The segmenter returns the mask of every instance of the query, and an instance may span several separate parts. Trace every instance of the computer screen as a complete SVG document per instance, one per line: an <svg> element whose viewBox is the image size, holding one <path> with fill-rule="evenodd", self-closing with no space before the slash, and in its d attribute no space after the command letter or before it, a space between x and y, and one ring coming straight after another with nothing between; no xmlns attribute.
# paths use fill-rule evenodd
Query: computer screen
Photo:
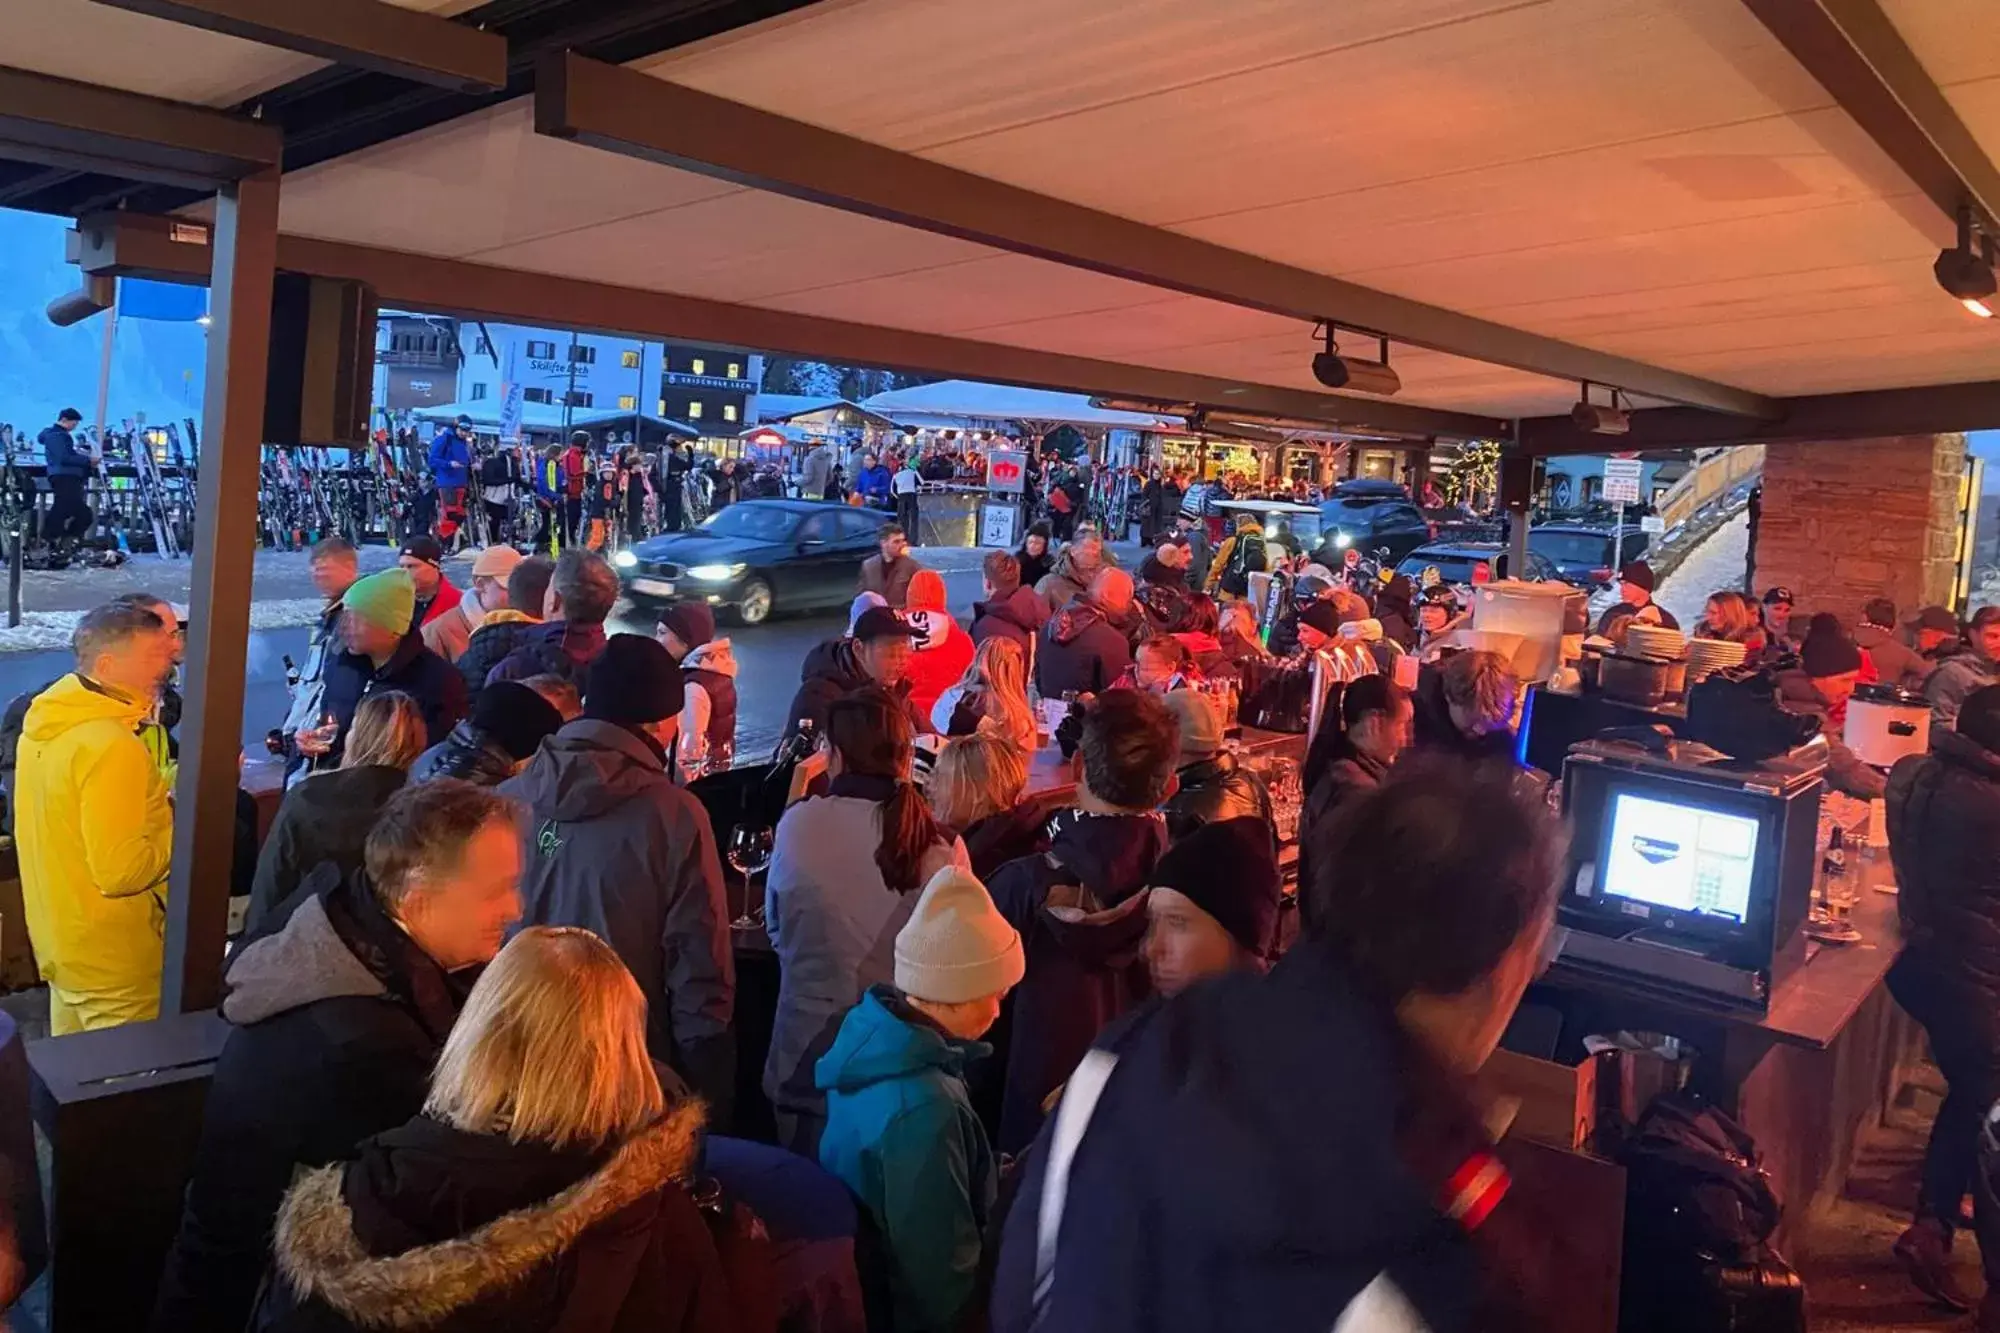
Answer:
<svg viewBox="0 0 2000 1333"><path fill-rule="evenodd" d="M1612 794L1611 831L1599 881L1602 893L1661 909L1741 923L1747 920L1761 824L1758 818L1626 791Z"/></svg>

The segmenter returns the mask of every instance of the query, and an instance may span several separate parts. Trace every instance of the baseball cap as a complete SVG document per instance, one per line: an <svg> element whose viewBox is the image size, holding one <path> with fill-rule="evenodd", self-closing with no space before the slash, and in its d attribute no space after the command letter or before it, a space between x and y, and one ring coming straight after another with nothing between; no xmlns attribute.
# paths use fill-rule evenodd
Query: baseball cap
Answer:
<svg viewBox="0 0 2000 1333"><path fill-rule="evenodd" d="M859 642L867 642L886 637L900 636L913 638L921 636L923 632L906 621L894 611L886 607L871 607L860 615L854 625L852 637Z"/></svg>
<svg viewBox="0 0 2000 1333"><path fill-rule="evenodd" d="M524 557L515 548L505 545L495 545L482 550L475 559L471 572L474 577L491 577L504 582Z"/></svg>
<svg viewBox="0 0 2000 1333"><path fill-rule="evenodd" d="M411 537L403 543L399 551L399 556L408 556L437 567L441 567L443 556L443 549L438 540L427 535Z"/></svg>
<svg viewBox="0 0 2000 1333"><path fill-rule="evenodd" d="M1765 606L1780 603L1788 605L1793 605L1797 602L1793 591L1785 585L1774 585L1766 591L1762 599Z"/></svg>

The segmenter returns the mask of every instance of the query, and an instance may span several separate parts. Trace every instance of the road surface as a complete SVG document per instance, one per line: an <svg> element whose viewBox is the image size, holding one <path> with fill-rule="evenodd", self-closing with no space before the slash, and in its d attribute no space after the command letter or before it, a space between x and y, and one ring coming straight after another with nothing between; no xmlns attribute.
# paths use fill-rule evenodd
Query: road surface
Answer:
<svg viewBox="0 0 2000 1333"><path fill-rule="evenodd" d="M739 709L737 753L750 758L773 747L789 719L785 715L799 680L799 666L812 646L845 630L845 613L818 613L808 616L779 616L755 628L719 623L718 634L731 639L739 666ZM264 754L264 733L282 722L289 705L283 656L303 661L307 628L253 630L248 643L242 743L254 758ZM62 651L0 653L0 703L23 691L40 688L72 668L71 656ZM973 569L943 572L951 608L963 624L969 623L971 604L981 595L981 576ZM651 633L655 616L632 614L623 606L609 627L612 632Z"/></svg>

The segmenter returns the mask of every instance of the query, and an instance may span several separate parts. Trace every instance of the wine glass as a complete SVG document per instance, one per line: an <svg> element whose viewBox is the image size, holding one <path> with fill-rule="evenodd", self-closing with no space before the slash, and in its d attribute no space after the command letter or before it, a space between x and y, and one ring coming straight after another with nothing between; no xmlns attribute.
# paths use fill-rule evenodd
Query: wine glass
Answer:
<svg viewBox="0 0 2000 1333"><path fill-rule="evenodd" d="M736 928L749 929L762 925L763 907L761 902L752 908L750 890L754 877L766 869L772 859L774 836L771 827L752 824L738 824L733 827L728 842L726 856L730 865L743 875L745 888L744 911L731 925Z"/></svg>

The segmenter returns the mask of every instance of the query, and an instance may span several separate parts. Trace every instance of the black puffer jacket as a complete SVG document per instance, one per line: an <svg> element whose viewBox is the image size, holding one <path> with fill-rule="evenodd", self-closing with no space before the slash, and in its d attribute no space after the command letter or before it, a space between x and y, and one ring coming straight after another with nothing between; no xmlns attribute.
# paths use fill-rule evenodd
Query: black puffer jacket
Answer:
<svg viewBox="0 0 2000 1333"><path fill-rule="evenodd" d="M528 635L542 623L519 612L510 611L490 612L474 632L456 663L466 686L469 699L476 699L491 671L526 642Z"/></svg>
<svg viewBox="0 0 2000 1333"><path fill-rule="evenodd" d="M1244 768L1232 754L1220 753L1178 769L1179 788L1162 808L1170 837L1178 839L1204 824L1245 816L1256 816L1275 829L1271 797L1260 776Z"/></svg>
<svg viewBox="0 0 2000 1333"><path fill-rule="evenodd" d="M442 777L461 779L482 786L494 786L514 775L516 765L508 752L483 729L468 719L459 722L442 742L425 750L410 768L410 782L421 782Z"/></svg>
<svg viewBox="0 0 2000 1333"><path fill-rule="evenodd" d="M309 1172L290 1190L278 1223L274 1256L278 1276L259 1307L258 1333L343 1333L363 1329L430 1329L442 1333L600 1329L610 1333L739 1333L721 1257L701 1215L681 1184L696 1157L700 1104L689 1103L612 1152L555 1148L465 1132L422 1116L362 1144L356 1161Z"/></svg>
<svg viewBox="0 0 2000 1333"><path fill-rule="evenodd" d="M1934 734L1930 754L1905 758L1893 768L1886 791L1891 853L1899 889L1897 904L1906 945L1890 979L1897 998L1921 1021L1938 1015L1954 1023L1980 1025L1993 1049L2000 1050L2000 757L1954 731Z"/></svg>

